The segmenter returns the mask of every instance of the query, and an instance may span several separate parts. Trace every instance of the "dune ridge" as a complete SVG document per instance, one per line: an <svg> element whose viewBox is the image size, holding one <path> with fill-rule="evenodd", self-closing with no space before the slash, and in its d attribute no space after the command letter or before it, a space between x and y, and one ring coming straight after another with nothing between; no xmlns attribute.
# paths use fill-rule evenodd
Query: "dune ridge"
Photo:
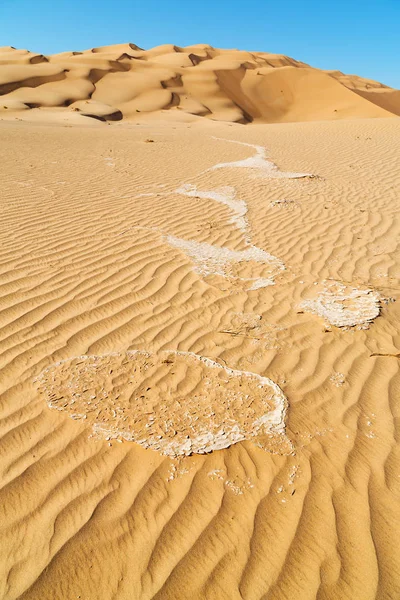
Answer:
<svg viewBox="0 0 400 600"><path fill-rule="evenodd" d="M83 117L90 117L105 121L136 120L159 114L178 120L190 121L203 117L208 119L241 123L260 122L272 123L317 120L333 120L354 117L391 117L400 115L400 92L377 82L354 76L345 75L339 71L323 71L286 56L267 53L217 49L205 44L183 47L167 44L146 51L131 43L89 49L82 52L67 52L47 56L9 47L0 47L0 113L3 117L29 109L53 110L58 107L68 114L72 111Z"/></svg>

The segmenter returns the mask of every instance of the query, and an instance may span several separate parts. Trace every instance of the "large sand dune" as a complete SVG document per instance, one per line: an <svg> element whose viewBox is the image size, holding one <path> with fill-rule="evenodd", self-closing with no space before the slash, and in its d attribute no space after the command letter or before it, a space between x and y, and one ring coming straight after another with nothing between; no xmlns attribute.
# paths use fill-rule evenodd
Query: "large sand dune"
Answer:
<svg viewBox="0 0 400 600"><path fill-rule="evenodd" d="M280 122L339 119L354 117L386 117L400 114L400 92L379 83L353 76L347 76L337 71L322 71L288 57L266 53L216 49L205 44L182 48L172 45L164 45L145 51L131 43L96 48L82 52L68 52L47 56L7 47L0 48L0 112L21 111L28 108L48 108L60 107L104 120L137 119L144 114L169 111L170 117L178 119L193 119L200 116L216 120L238 122Z"/></svg>
<svg viewBox="0 0 400 600"><path fill-rule="evenodd" d="M145 52L130 44L46 57L12 49L2 50L0 72L3 110L0 123L1 200L0 265L0 597L5 600L397 600L400 596L400 334L400 219L400 120L383 108L396 103L396 91L336 72L327 74L283 57L194 46L182 49L167 45ZM260 124L245 126L210 119L246 121L250 118L275 121L319 118L319 122Z"/></svg>

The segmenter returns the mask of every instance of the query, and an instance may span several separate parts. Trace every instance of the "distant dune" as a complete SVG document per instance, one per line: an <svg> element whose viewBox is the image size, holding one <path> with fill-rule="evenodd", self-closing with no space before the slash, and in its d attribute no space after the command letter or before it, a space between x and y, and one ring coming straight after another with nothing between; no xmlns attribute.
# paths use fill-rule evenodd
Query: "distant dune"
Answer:
<svg viewBox="0 0 400 600"><path fill-rule="evenodd" d="M217 49L205 44L194 45L183 48L170 44L144 50L129 43L90 49L83 52L68 52L47 56L9 47L0 48L0 112L3 116L28 109L63 109L106 121L141 118L141 113L148 115L168 111L170 117L185 121L203 117L215 120L241 123L258 122L274 123L351 118L390 117L400 114L400 92L377 82L335 71L322 71L286 56L268 53Z"/></svg>

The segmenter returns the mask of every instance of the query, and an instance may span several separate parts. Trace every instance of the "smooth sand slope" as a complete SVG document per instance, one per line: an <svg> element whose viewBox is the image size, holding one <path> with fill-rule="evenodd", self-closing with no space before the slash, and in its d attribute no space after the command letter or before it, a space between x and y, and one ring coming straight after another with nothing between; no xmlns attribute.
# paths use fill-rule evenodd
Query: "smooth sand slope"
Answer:
<svg viewBox="0 0 400 600"><path fill-rule="evenodd" d="M233 52L219 53L208 47L139 49L123 46L47 58L10 49L1 56L3 102L14 102L0 116L1 211L0 256L0 598L30 600L188 600L395 600L400 597L400 383L399 223L400 170L400 119L360 117L389 115L382 106L396 93L381 87L363 90L359 79L315 70L281 57ZM264 120L358 117L344 120L245 126L192 116L196 101L212 119L242 120L247 113ZM317 81L340 90L343 105L333 103L334 94L308 104ZM125 119L108 125L63 105L68 99L83 107L91 93L92 116ZM295 89L295 97L286 92L284 105L272 101L274 89ZM160 112L170 94L179 94L179 105ZM144 116L135 111L143 105L156 113ZM194 122L177 122L180 105L185 116ZM28 101L46 108L20 110ZM255 69L243 64L260 61Z"/></svg>
<svg viewBox="0 0 400 600"><path fill-rule="evenodd" d="M48 112L57 107L68 114L72 111L103 120L137 119L145 115L167 111L171 118L187 121L202 117L218 120L244 123L251 122L284 122L318 120L332 120L353 117L387 117L400 114L400 92L379 83L354 76L348 76L338 71L322 71L288 57L262 52L248 52L236 50L222 50L203 44L181 48L170 44L144 50L132 44L122 44L87 50L83 52L66 52L49 57L9 47L0 48L0 113L21 113L29 108Z"/></svg>

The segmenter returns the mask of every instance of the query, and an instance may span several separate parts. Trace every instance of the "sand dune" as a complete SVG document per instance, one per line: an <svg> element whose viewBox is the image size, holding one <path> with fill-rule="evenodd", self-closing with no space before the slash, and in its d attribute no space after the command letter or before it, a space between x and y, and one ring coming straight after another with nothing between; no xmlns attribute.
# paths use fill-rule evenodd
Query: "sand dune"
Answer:
<svg viewBox="0 0 400 600"><path fill-rule="evenodd" d="M135 125L121 121L107 127L96 119L54 120L49 109L40 109L49 122L0 122L2 177L0 275L0 461L1 597L5 599L206 599L392 600L400 597L399 540L399 301L399 119L359 119L329 122L245 126L201 120L192 124L156 120ZM95 88L111 96L92 100L89 106L107 116L104 103L122 112L136 86L131 72L120 71L102 77L132 77L121 105L113 99L114 85ZM51 87L46 96L63 97L62 84L74 81L68 77L14 90L7 97ZM59 77L66 58L30 65L28 55L21 53L29 68L56 67L39 77ZM206 46L189 49L207 63L213 50ZM144 51L123 46L114 50L139 55ZM87 54L104 62L105 48ZM250 279L270 278L268 286L256 286ZM165 56L172 48L158 48L152 56ZM332 76L316 72L315 76L338 84ZM304 68L285 64L283 74Z"/></svg>
<svg viewBox="0 0 400 600"><path fill-rule="evenodd" d="M47 109L62 107L68 114L72 109L84 115L106 121L123 119L132 120L167 111L174 120L194 120L200 117L216 120L244 123L253 122L283 122L340 119L354 117L389 117L400 114L400 92L378 83L355 76L348 76L338 71L322 71L288 57L261 52L248 52L236 50L222 50L203 44L182 48L168 43L145 51L132 43L94 48L81 52L69 52L48 56L8 47L0 48L0 112L9 116L26 108Z"/></svg>
<svg viewBox="0 0 400 600"><path fill-rule="evenodd" d="M205 43L184 48L166 44L146 51L131 43L47 56L4 47L0 53L0 162L2 169L0 264L0 597L6 600L166 600L397 600L400 596L399 356L400 198L400 147L399 92L378 83L334 71L323 72L284 56L213 48Z"/></svg>

